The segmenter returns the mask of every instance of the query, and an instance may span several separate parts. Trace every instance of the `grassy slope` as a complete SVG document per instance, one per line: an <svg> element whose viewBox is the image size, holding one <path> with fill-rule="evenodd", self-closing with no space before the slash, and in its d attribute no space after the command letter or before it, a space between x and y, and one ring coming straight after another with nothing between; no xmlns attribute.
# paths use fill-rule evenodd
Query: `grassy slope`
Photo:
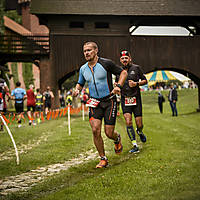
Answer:
<svg viewBox="0 0 200 200"><path fill-rule="evenodd" d="M136 155L127 153L131 146L125 130L124 121L122 118L118 118L116 130L121 133L124 146L124 150L121 156L114 155L112 141L105 139L107 155L109 156L110 167L106 169L96 169L94 168L98 160L91 161L87 164L71 168L67 171L48 179L23 195L18 194L12 195L6 199L24 199L53 200L57 199L61 200L96 199L111 199L115 200L125 198L123 199L176 200L195 200L200 198L200 187L199 183L200 173L200 139L199 126L200 113L196 113L197 103L197 90L183 90L179 92L178 110L179 112L179 117L172 117L170 108L168 102L164 103L164 114L159 114L157 102L157 94L154 92L143 92L144 130L148 140L146 144L143 144L138 140L140 148L140 153ZM48 131L54 133L49 136L48 140L21 157L21 165L16 167L14 160L0 162L1 179L6 176L24 172L37 167L64 161L90 148L94 148L92 140L90 127L88 125L88 121L82 122L80 117L73 117L72 134L70 137L66 134L66 123L64 119L49 122L33 128L27 127L25 133L20 130L16 130L15 138L19 143L24 143L40 136L42 132L45 132L48 124ZM8 147L3 144L9 143L4 134L0 143L0 147L1 151L5 151Z"/></svg>

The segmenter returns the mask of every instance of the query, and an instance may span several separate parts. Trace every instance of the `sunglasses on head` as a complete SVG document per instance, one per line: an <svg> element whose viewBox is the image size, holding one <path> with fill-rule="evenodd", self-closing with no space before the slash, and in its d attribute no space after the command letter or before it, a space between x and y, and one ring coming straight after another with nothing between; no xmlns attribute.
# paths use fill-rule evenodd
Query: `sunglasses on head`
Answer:
<svg viewBox="0 0 200 200"><path fill-rule="evenodd" d="M129 52L127 51L121 51L120 54L120 56L130 56Z"/></svg>

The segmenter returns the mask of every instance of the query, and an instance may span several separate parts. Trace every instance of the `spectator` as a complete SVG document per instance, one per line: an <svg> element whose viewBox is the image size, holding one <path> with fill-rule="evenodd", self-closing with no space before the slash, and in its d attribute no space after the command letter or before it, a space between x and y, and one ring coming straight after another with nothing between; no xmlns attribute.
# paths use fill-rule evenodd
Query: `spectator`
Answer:
<svg viewBox="0 0 200 200"><path fill-rule="evenodd" d="M161 113L163 113L163 102L165 102L165 99L160 90L158 93L158 104L160 112Z"/></svg>
<svg viewBox="0 0 200 200"><path fill-rule="evenodd" d="M177 110L176 103L178 99L178 93L177 95L176 84L174 87L173 84L171 84L170 86L169 95L168 93L168 98L172 112L172 116L178 116L178 112Z"/></svg>

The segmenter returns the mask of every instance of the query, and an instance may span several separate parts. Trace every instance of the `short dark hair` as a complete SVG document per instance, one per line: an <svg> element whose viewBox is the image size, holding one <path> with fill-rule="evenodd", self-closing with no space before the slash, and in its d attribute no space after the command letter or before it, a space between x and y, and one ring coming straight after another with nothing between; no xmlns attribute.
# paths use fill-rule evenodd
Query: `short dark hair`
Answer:
<svg viewBox="0 0 200 200"><path fill-rule="evenodd" d="M92 41L87 41L89 42L85 42L83 46L91 44L92 45L94 49L98 49L98 47L96 43Z"/></svg>
<svg viewBox="0 0 200 200"><path fill-rule="evenodd" d="M17 81L19 82L16 82L16 86L18 87L21 86L21 82Z"/></svg>

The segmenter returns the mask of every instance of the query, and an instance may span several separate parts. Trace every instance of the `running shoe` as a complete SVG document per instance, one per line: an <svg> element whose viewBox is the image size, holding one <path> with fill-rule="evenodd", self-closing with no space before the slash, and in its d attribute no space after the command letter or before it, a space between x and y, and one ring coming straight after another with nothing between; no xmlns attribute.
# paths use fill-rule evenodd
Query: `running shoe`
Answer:
<svg viewBox="0 0 200 200"><path fill-rule="evenodd" d="M135 146L128 152L131 153L139 153L139 148L136 146Z"/></svg>
<svg viewBox="0 0 200 200"><path fill-rule="evenodd" d="M136 131L139 136L141 141L144 143L146 142L146 137L143 132L139 132L137 129Z"/></svg>
<svg viewBox="0 0 200 200"><path fill-rule="evenodd" d="M122 152L123 148L123 146L121 142L121 137L119 133L118 137L118 141L113 143L115 144L115 145L114 149L116 154L120 154Z"/></svg>
<svg viewBox="0 0 200 200"><path fill-rule="evenodd" d="M98 165L96 165L96 168L106 168L108 165L108 160L106 159L101 159Z"/></svg>

